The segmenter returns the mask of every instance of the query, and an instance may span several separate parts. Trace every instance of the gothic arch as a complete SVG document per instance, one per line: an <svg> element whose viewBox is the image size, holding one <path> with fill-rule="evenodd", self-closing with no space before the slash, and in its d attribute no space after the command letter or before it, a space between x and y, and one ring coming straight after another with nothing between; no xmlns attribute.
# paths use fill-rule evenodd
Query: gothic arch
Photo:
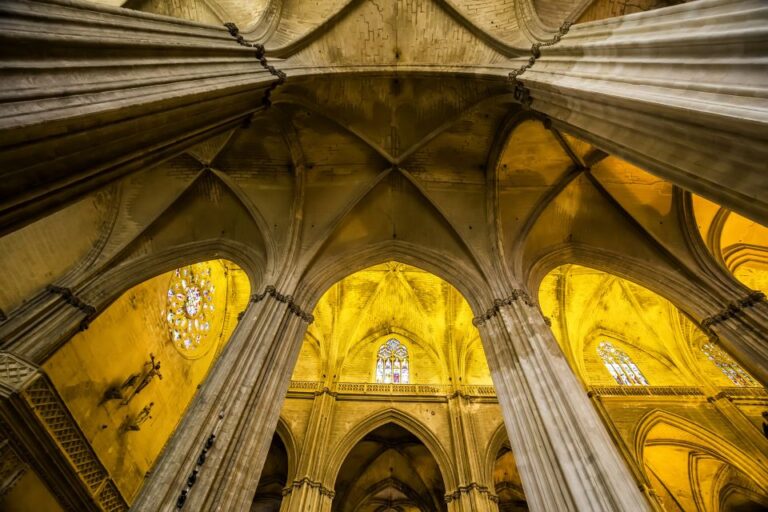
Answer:
<svg viewBox="0 0 768 512"><path fill-rule="evenodd" d="M701 442L694 445L682 440L681 445L693 448L732 465L744 473L756 479L763 487L768 486L768 466L763 462L758 462L755 458L748 455L743 450L709 430L673 413L659 409L655 409L645 414L638 422L634 429L632 436L633 442L631 447L634 451L634 455L640 466L644 468L644 451L647 440L654 427L665 424L697 438Z"/></svg>
<svg viewBox="0 0 768 512"><path fill-rule="evenodd" d="M505 424L502 420L494 431L489 441L483 458L484 462L482 469L483 478L486 486L490 489L494 489L493 474L494 466L499 452L505 443L509 443L508 435Z"/></svg>
<svg viewBox="0 0 768 512"><path fill-rule="evenodd" d="M694 318L705 318L709 311L718 310L721 306L708 292L707 287L694 284L671 271L649 265L629 255L618 254L604 249L600 249L580 244L569 243L557 247L534 263L526 279L529 289L538 291L542 280L549 272L565 264L576 264L611 274L646 288L672 303L681 311Z"/></svg>
<svg viewBox="0 0 768 512"><path fill-rule="evenodd" d="M288 463L287 482L290 483L295 479L295 474L298 462L298 446L295 438L288 424L281 415L278 419L275 432L280 438L285 446L288 457Z"/></svg>
<svg viewBox="0 0 768 512"><path fill-rule="evenodd" d="M313 309L322 295L335 283L348 276L366 268L389 261L398 261L428 271L455 287L467 301L475 314L483 312L492 301L491 291L488 287L485 278L460 261L446 256L429 248L400 241L394 240L370 245L359 251L345 255L324 266L310 266L301 281L296 295L303 304L309 304L308 309Z"/></svg>
<svg viewBox="0 0 768 512"><path fill-rule="evenodd" d="M234 240L219 240L215 241L193 242L162 250L163 251L142 256L115 266L102 274L98 274L82 286L82 293L100 313L127 290L147 280L164 273L186 265L214 259L225 259L231 261L244 270L249 279L252 291L256 292L263 278L264 262L245 245Z"/></svg>
<svg viewBox="0 0 768 512"><path fill-rule="evenodd" d="M424 445L434 457L440 470L446 489L456 489L457 482L454 468L447 451L431 430L421 422L407 413L396 409L385 409L371 415L359 422L339 441L336 448L331 454L323 477L323 481L327 488L334 488L337 475L344 461L349 453L360 440L368 433L389 423L395 424L414 434Z"/></svg>

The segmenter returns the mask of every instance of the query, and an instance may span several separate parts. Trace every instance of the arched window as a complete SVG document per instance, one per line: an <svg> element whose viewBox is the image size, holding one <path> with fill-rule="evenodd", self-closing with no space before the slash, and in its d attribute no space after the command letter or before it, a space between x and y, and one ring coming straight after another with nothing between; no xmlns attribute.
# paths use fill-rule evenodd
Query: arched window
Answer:
<svg viewBox="0 0 768 512"><path fill-rule="evenodd" d="M409 383L409 360L407 348L396 339L392 338L379 348L377 356L376 371L376 383L386 383L405 384Z"/></svg>
<svg viewBox="0 0 768 512"><path fill-rule="evenodd" d="M598 346L597 351L607 369L619 385L634 386L649 386L648 382L640 370L626 353L616 348L609 342L601 342Z"/></svg>
<svg viewBox="0 0 768 512"><path fill-rule="evenodd" d="M757 386L756 382L726 353L722 349L716 345L711 343L706 343L702 345L701 350L712 363L720 369L722 373L728 377L732 381L735 386Z"/></svg>

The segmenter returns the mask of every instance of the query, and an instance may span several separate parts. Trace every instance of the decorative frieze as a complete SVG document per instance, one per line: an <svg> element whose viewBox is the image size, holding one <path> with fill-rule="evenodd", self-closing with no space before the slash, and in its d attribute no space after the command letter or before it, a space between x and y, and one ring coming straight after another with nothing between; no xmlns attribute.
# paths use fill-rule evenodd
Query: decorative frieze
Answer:
<svg viewBox="0 0 768 512"><path fill-rule="evenodd" d="M96 316L97 312L95 307L87 303L73 293L70 288L53 285L49 285L45 288L48 292L61 295L65 302L84 313L85 315L79 326L79 331L85 331Z"/></svg>
<svg viewBox="0 0 768 512"><path fill-rule="evenodd" d="M298 305L294 301L292 296L279 293L273 285L268 285L262 293L252 295L250 301L250 302L255 303L259 302L265 298L270 297L274 299L278 302L287 304L289 311L300 318L304 321L310 324L314 321L314 316L311 314L306 312Z"/></svg>
<svg viewBox="0 0 768 512"><path fill-rule="evenodd" d="M0 394L7 397L23 388L27 383L32 381L35 377L38 369L33 365L18 357L8 352L0 352Z"/></svg>
<svg viewBox="0 0 768 512"><path fill-rule="evenodd" d="M511 306L515 301L520 301L528 306L535 307L537 306L536 302L530 297L526 291L519 289L521 290L513 290L512 294L508 297L503 299L495 299L492 307L483 314L478 316L473 319L473 325L480 326L498 314L499 311L504 307Z"/></svg>

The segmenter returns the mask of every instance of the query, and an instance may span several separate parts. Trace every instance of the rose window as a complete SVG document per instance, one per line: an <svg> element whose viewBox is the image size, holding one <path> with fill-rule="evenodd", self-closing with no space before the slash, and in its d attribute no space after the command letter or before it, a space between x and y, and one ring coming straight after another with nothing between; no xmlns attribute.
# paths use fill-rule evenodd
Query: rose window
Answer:
<svg viewBox="0 0 768 512"><path fill-rule="evenodd" d="M215 289L211 277L211 268L204 264L195 264L175 270L172 275L167 295L167 307L165 319L167 323L170 338L174 345L183 352L193 351L199 347L209 333L214 306L213 302Z"/></svg>

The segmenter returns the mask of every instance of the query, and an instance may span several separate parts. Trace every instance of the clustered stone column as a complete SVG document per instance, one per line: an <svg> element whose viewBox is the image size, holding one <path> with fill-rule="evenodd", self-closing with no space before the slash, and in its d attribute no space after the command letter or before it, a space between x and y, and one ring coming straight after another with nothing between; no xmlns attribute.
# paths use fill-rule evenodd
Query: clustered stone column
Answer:
<svg viewBox="0 0 768 512"><path fill-rule="evenodd" d="M531 57L533 65L527 63L511 75L521 102L552 119L554 125L646 170L764 224L768 223L768 184L764 176L764 162L768 160L768 109L762 96L766 84L762 61L768 48L764 30L768 21L768 4L760 0L698 0L663 9L576 25L566 25L552 38L534 45Z"/></svg>
<svg viewBox="0 0 768 512"><path fill-rule="evenodd" d="M182 501L185 510L231 511L249 509L279 416L306 325L314 319L294 304L292 298L278 293L274 287L267 287L265 292L254 297L231 340L213 367L204 386L194 400L173 438L169 442L153 473L133 505L134 510L175 511L183 490L188 489ZM187 482L195 469L201 452L212 432L216 432L215 442L206 454L206 460L196 475L194 485L188 487Z"/></svg>
<svg viewBox="0 0 768 512"><path fill-rule="evenodd" d="M281 511L288 512L330 512L334 491L328 488L323 481L323 472L329 447L328 442L336 404L336 393L326 387L316 393L313 403L301 452L298 457L298 465L293 481L286 484Z"/></svg>
<svg viewBox="0 0 768 512"><path fill-rule="evenodd" d="M489 487L493 482L484 483L480 455L480 450L476 443L472 423L469 419L466 404L467 399L458 391L448 398L448 409L451 425L451 436L455 450L455 459L458 487L454 490L448 489L446 499L449 506L449 510L457 512L469 511L474 512L495 512L499 510L496 500L495 489Z"/></svg>
<svg viewBox="0 0 768 512"><path fill-rule="evenodd" d="M516 290L508 298L496 301L491 309L474 320L480 332L512 448L516 458L527 500L531 510L555 510L632 511L649 510L650 506L610 438L583 389L572 372L540 310L524 291Z"/></svg>

